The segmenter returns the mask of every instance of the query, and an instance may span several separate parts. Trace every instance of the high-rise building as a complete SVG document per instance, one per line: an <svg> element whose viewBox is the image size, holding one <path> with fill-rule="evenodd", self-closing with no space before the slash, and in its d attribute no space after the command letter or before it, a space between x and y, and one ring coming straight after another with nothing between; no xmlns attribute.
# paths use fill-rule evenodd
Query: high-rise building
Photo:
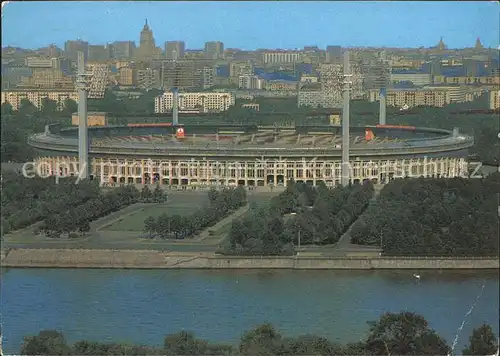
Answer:
<svg viewBox="0 0 500 356"><path fill-rule="evenodd" d="M326 60L328 63L332 63L341 61L342 55L342 50L341 46L327 46L326 51Z"/></svg>
<svg viewBox="0 0 500 356"><path fill-rule="evenodd" d="M105 61L109 59L109 48L104 45L89 45L88 48L88 61Z"/></svg>
<svg viewBox="0 0 500 356"><path fill-rule="evenodd" d="M137 73L137 85L142 89L148 90L149 89L158 88L159 86L159 71L155 69L147 68L148 69L138 70Z"/></svg>
<svg viewBox="0 0 500 356"><path fill-rule="evenodd" d="M202 77L203 82L202 85L203 89L207 89L213 86L214 86L214 79L216 72L214 67L204 67L203 70L203 79Z"/></svg>
<svg viewBox="0 0 500 356"><path fill-rule="evenodd" d="M146 18L145 24L140 34L140 44L137 52L137 60L149 60L153 58L156 52L156 47L154 38L153 33L148 24Z"/></svg>
<svg viewBox="0 0 500 356"><path fill-rule="evenodd" d="M224 48L224 44L222 42L218 41L210 41L212 42L207 42L205 43L204 56L206 59L219 59L223 57Z"/></svg>
<svg viewBox="0 0 500 356"><path fill-rule="evenodd" d="M168 41L166 42L165 43L165 53L166 59L181 59L184 57L185 51L185 43L182 41Z"/></svg>
<svg viewBox="0 0 500 356"><path fill-rule="evenodd" d="M132 59L135 55L136 47L135 42L131 41L115 41L117 42L113 42L110 46L111 48L110 52L111 56L111 58L116 59L125 60Z"/></svg>
<svg viewBox="0 0 500 356"><path fill-rule="evenodd" d="M88 49L89 45L88 42L79 40L73 41L74 40L70 40L65 42L64 55L67 58L71 60L76 62L77 60L77 52L83 52L84 54L85 61L87 60L88 56Z"/></svg>
<svg viewBox="0 0 500 356"><path fill-rule="evenodd" d="M207 63L203 59L199 60L182 59L177 61L171 60L166 60L162 62L161 69L162 67L161 79L162 87L168 90L175 87L181 91L190 90L198 90L203 88L203 68L207 66Z"/></svg>

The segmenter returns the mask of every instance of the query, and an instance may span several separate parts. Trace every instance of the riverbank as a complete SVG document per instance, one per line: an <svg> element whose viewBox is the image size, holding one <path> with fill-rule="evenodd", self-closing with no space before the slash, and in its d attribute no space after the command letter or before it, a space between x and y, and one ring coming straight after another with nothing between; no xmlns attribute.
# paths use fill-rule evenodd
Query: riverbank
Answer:
<svg viewBox="0 0 500 356"><path fill-rule="evenodd" d="M118 269L305 269L327 269L336 270L349 269L358 270L383 269L500 269L499 260L494 258L437 258L415 257L411 258L391 257L324 257L304 256L256 257L224 256L208 253L179 253L150 250L109 250L87 249L13 249L6 251L2 251L2 266L16 268L95 268Z"/></svg>

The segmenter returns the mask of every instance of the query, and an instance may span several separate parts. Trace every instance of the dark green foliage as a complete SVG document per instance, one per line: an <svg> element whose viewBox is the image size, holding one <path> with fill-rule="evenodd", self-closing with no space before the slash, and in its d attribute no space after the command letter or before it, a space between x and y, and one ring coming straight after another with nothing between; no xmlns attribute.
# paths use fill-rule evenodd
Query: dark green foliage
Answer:
<svg viewBox="0 0 500 356"><path fill-rule="evenodd" d="M37 222L44 221L37 229L37 233L43 233L47 236L58 237L63 233L77 232L84 234L90 231L90 222L141 200L136 187L129 186L116 188L106 193L99 188L97 181L86 180L76 183L76 178L70 177L59 180L57 185L53 179L43 179L39 177L26 178L14 172L2 172L2 189L1 202L2 234L29 226Z"/></svg>
<svg viewBox="0 0 500 356"><path fill-rule="evenodd" d="M169 215L163 214L156 219L149 217L145 220L145 226L144 230L151 235L157 235L162 238L169 238L173 237L177 239L192 236L202 230L212 226L238 209L247 204L246 193L242 186L235 189L224 189L220 191L213 189L208 192L209 201L209 205L198 209L190 216ZM141 193L143 198L156 200L155 195L159 196L158 188L152 193L145 187Z"/></svg>
<svg viewBox="0 0 500 356"><path fill-rule="evenodd" d="M498 210L498 195L500 191L500 173L495 173L484 179L435 179L427 178L394 180L382 190L375 206L369 208L366 213L356 222L351 231L352 243L378 246L382 245L384 254L390 255L415 256L498 256L499 248L498 232L499 227Z"/></svg>
<svg viewBox="0 0 500 356"><path fill-rule="evenodd" d="M22 355L155 355L178 356L184 355L255 356L273 356L277 355L290 356L312 355L317 356L356 355L449 355L451 350L446 342L429 327L427 321L422 317L413 313L404 311L399 313L387 313L381 316L378 321L368 323L372 326L365 340L343 346L316 335L304 335L292 338L284 337L271 324L264 324L256 327L243 334L238 345L234 347L229 345L211 343L207 340L197 339L193 333L182 331L165 337L163 347L154 347L135 345L96 342L83 340L70 345L66 343L62 334L56 331L43 331L33 337L26 337L21 350ZM494 354L498 347L490 326L484 325L476 329L470 338L471 344L463 353L467 355L485 355Z"/></svg>
<svg viewBox="0 0 500 356"><path fill-rule="evenodd" d="M426 320L420 316L410 312L402 312L398 314L390 313L383 314L378 321L371 323L370 333L366 341L366 349L370 355L448 355L450 351L450 347L446 344L446 341L437 335L434 330L430 329Z"/></svg>
<svg viewBox="0 0 500 356"><path fill-rule="evenodd" d="M251 208L246 216L240 221L234 221L227 244L221 252L226 254L249 255L290 255L294 253L293 245L298 245L299 233L300 233L301 244L332 244L338 241L341 236L366 208L373 195L373 184L358 185L342 188L329 189L323 183L315 188L306 184L289 181L285 191L271 199L269 206Z"/></svg>
<svg viewBox="0 0 500 356"><path fill-rule="evenodd" d="M488 325L484 324L479 327L474 329L469 339L469 344L463 351L463 355L492 355L496 353L499 347L498 342L498 337L494 335L492 328Z"/></svg>

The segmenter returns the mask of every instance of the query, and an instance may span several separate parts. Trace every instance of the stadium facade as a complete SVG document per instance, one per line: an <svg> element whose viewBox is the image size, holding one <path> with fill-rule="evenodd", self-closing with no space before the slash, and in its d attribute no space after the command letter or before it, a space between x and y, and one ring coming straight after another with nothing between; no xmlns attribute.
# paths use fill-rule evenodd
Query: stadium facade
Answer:
<svg viewBox="0 0 500 356"><path fill-rule="evenodd" d="M341 154L342 130L341 126L304 126L288 128L224 125L191 125L175 126L168 124L132 124L124 126L89 127L89 176L104 183L181 185L185 186L228 185L260 186L285 185L291 179L315 185L321 181L330 186L338 185L341 181L342 158ZM349 179L352 184L368 180L383 184L395 178L416 177L448 177L466 176L468 172L466 158L469 149L473 144L473 139L454 131L406 126L376 125L378 126L350 127L350 152ZM60 125L48 125L44 133L32 135L27 142L39 153L34 163L37 174L44 176L69 176L78 175L80 171L78 156L78 130L74 128L61 129Z"/></svg>

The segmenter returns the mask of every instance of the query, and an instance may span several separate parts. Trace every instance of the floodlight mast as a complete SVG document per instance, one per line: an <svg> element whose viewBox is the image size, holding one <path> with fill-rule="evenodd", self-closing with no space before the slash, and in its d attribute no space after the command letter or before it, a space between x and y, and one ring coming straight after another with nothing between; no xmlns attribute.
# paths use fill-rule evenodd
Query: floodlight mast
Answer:
<svg viewBox="0 0 500 356"><path fill-rule="evenodd" d="M349 118L350 110L350 86L352 83L352 75L350 72L350 64L349 51L344 52L344 68L343 97L342 126L342 157L341 178L341 182L342 186L348 186L350 181L350 173L349 150L349 143L350 135L349 124L350 116Z"/></svg>
<svg viewBox="0 0 500 356"><path fill-rule="evenodd" d="M78 52L78 69L76 85L79 96L78 108L79 126L78 136L79 168L79 180L89 178L89 163L88 154L89 148L88 125L87 101L88 91L87 78L88 80L89 75L85 73L85 61L83 52Z"/></svg>

